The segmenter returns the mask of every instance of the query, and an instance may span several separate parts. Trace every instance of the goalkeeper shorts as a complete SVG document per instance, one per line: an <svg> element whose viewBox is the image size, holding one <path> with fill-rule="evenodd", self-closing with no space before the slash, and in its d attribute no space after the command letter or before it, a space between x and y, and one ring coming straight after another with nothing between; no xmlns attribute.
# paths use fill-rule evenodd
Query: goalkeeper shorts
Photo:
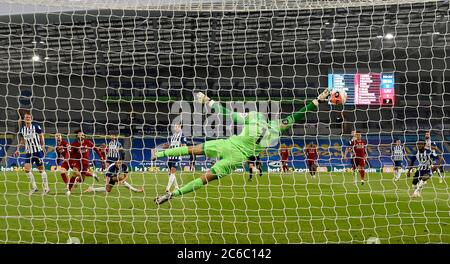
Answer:
<svg viewBox="0 0 450 264"><path fill-rule="evenodd" d="M230 174L238 167L243 167L243 163L245 163L248 158L235 146L227 139L220 139L218 140L206 141L203 145L203 151L207 157L212 158L219 158L219 160L215 163L211 169L212 173L219 178L221 178Z"/></svg>

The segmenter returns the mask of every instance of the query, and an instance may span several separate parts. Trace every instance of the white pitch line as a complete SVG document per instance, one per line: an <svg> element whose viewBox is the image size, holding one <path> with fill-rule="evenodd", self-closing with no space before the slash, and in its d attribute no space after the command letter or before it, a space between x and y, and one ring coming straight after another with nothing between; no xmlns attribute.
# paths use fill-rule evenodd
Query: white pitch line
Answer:
<svg viewBox="0 0 450 264"><path fill-rule="evenodd" d="M374 219L372 218L383 219L403 218L426 219L437 219L441 220L446 219L450 220L450 216L448 217L428 216L430 217L420 217L417 215L398 215L392 216L388 215L360 216L339 216L335 217L315 216L295 216L291 215L281 216L275 216L263 215L259 216L255 215L222 215L218 216L200 215L186 215L183 214L179 215L39 215L33 216L29 215L15 216L0 216L0 219L19 219L23 218L27 219L40 218L56 219L63 218L137 218L154 219L156 220L162 218L184 218L188 217L193 218L249 218L256 219L261 218L278 219L293 218L301 220L309 219L326 220L336 220L356 219L367 218Z"/></svg>

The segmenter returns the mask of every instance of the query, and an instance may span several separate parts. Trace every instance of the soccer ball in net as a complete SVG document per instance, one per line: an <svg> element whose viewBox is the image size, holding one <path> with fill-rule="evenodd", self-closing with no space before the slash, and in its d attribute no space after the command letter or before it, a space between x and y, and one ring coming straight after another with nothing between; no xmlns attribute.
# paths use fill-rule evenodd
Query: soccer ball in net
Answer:
<svg viewBox="0 0 450 264"><path fill-rule="evenodd" d="M344 90L340 89L333 89L331 92L330 98L329 100L332 105L344 105L347 99L347 94Z"/></svg>

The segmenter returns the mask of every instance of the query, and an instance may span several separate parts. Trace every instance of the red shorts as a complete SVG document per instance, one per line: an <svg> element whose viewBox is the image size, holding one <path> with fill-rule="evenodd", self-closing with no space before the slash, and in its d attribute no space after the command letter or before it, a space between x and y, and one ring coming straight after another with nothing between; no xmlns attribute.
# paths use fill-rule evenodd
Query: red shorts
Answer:
<svg viewBox="0 0 450 264"><path fill-rule="evenodd" d="M70 166L69 161L66 160L62 162L64 163L61 164L61 168L64 168L65 170L69 170Z"/></svg>
<svg viewBox="0 0 450 264"><path fill-rule="evenodd" d="M82 173L83 174L87 172L89 172L89 163L87 162L81 162L78 160L71 160L70 162L70 166L72 169L76 169Z"/></svg>
<svg viewBox="0 0 450 264"><path fill-rule="evenodd" d="M316 162L315 160L307 160L307 165L310 166L314 165Z"/></svg>
<svg viewBox="0 0 450 264"><path fill-rule="evenodd" d="M365 165L365 158L356 157L355 159L354 157L354 162L353 162L355 167L363 167L364 169Z"/></svg>

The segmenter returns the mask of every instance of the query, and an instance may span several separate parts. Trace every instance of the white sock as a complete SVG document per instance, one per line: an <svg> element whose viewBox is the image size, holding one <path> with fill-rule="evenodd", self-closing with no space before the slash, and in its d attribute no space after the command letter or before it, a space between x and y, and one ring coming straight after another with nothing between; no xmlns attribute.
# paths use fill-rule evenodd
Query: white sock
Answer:
<svg viewBox="0 0 450 264"><path fill-rule="evenodd" d="M438 168L437 170L438 174L441 179L443 179L443 176L440 170Z"/></svg>
<svg viewBox="0 0 450 264"><path fill-rule="evenodd" d="M106 192L106 187L99 187L95 188L92 188L92 191L95 192Z"/></svg>
<svg viewBox="0 0 450 264"><path fill-rule="evenodd" d="M173 184L175 188L175 190L179 189L179 186L177 182L175 174L173 174Z"/></svg>
<svg viewBox="0 0 450 264"><path fill-rule="evenodd" d="M139 190L131 185L127 182L126 181L121 183L127 188L131 190L131 191L138 192Z"/></svg>
<svg viewBox="0 0 450 264"><path fill-rule="evenodd" d="M395 178L398 179L400 178L401 174L401 172L399 168L395 173Z"/></svg>
<svg viewBox="0 0 450 264"><path fill-rule="evenodd" d="M357 171L355 170L354 169L353 174L354 182L357 182L358 181L357 176Z"/></svg>
<svg viewBox="0 0 450 264"><path fill-rule="evenodd" d="M169 180L168 184L166 188L166 190L170 191L171 188L173 184L176 179L175 180L175 175L171 173L169 176Z"/></svg>
<svg viewBox="0 0 450 264"><path fill-rule="evenodd" d="M32 189L37 189L37 187L33 173L30 171L31 172L27 172L26 174L28 178L30 183L31 183L32 187Z"/></svg>
<svg viewBox="0 0 450 264"><path fill-rule="evenodd" d="M420 180L417 185L415 192L415 193L419 193L423 187L423 186L425 183L425 181L421 180Z"/></svg>
<svg viewBox="0 0 450 264"><path fill-rule="evenodd" d="M42 183L44 190L48 190L49 188L48 181L48 177L45 170L41 172L40 172L42 179Z"/></svg>

